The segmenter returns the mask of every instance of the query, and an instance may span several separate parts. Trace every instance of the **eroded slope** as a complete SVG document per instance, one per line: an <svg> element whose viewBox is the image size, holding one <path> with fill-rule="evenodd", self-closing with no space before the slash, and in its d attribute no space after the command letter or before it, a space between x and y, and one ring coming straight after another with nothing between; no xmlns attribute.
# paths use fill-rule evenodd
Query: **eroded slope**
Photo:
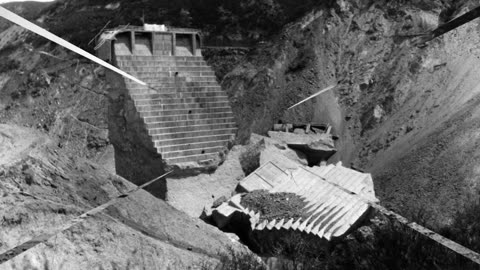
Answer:
<svg viewBox="0 0 480 270"><path fill-rule="evenodd" d="M432 213L432 223L448 225L457 209L477 194L476 179L478 175L476 142L478 135L475 127L477 122L478 69L480 65L477 55L479 34L478 19L431 42L424 48L416 47L410 37L438 26L449 7L439 1L421 1L406 3L383 1L367 4L360 1L337 1L333 8L312 12L301 21L287 26L274 42L264 45L226 76L223 83L230 95L241 131L239 138L247 139L250 132L264 133L279 120L286 122L330 122L340 138L337 145L339 151L332 161L339 160L372 173L381 202L406 215L414 215L420 210ZM338 84L336 89L290 111L284 110L293 104L331 84ZM457 16L478 5L478 1L457 2L452 16Z"/></svg>
<svg viewBox="0 0 480 270"><path fill-rule="evenodd" d="M37 268L47 264L50 269L129 269L136 267L151 269L193 269L201 267L206 262L215 262L218 258L219 253L227 252L228 246L236 244L221 232L197 219L190 218L167 204L144 191L140 191L110 207L103 213L91 217L79 224L58 234L41 244L10 261L1 265L1 269L22 269L31 265ZM0 173L2 177L0 188L2 196L0 200L1 208L0 253L42 234L55 232L74 217L119 195L133 189L134 185L124 179L85 159L68 157L62 150L50 143L45 143L41 135L29 142L21 141L27 145L24 151L15 151L3 156L3 160L8 160L12 162L0 164ZM2 139L12 137L15 144L19 138L28 136L33 130L11 125L1 125Z"/></svg>

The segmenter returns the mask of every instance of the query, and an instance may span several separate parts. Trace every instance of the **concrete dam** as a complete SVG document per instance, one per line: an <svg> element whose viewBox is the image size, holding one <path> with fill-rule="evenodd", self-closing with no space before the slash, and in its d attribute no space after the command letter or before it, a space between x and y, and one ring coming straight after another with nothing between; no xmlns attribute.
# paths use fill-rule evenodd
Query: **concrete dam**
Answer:
<svg viewBox="0 0 480 270"><path fill-rule="evenodd" d="M133 137L142 147L158 153L161 157L164 166L177 166L181 168L199 168L220 162L227 150L227 146L233 139L237 129L226 93L221 89L214 72L203 59L201 49L201 37L198 31L193 29L167 28L153 25L149 28L147 25L143 27L120 27L104 32L97 43L97 56L110 62L148 84L147 86L141 85L122 77L117 77L109 80L124 99L129 100L123 108L127 128L135 130Z"/></svg>

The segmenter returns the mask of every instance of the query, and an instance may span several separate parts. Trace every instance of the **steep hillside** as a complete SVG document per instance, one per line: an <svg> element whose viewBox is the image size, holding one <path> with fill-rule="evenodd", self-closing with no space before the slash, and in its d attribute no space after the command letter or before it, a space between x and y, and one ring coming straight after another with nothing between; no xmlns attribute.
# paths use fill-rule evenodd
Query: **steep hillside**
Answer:
<svg viewBox="0 0 480 270"><path fill-rule="evenodd" d="M30 35L16 25L4 32L0 44L6 44L0 51L1 64L0 83L0 123L11 124L37 129L58 141L58 146L78 155L113 168L113 149L109 143L108 134L107 103L106 86L100 68L95 71L97 67L58 47L47 43L44 47L32 48L27 46L22 41Z"/></svg>
<svg viewBox="0 0 480 270"><path fill-rule="evenodd" d="M108 128L109 89L103 69L58 46L45 41L36 36L17 26L11 26L0 35L0 179L0 228L0 254L32 238L55 232L80 214L135 187L131 183L115 175L114 149L110 142ZM104 212L66 230L5 264L0 265L1 269L199 269L206 264L213 265L219 263L220 254L229 252L232 244L235 250L243 250L242 246L230 239L223 233L199 220L190 217L144 191L140 192L109 208ZM150 179L136 179L143 183Z"/></svg>
<svg viewBox="0 0 480 270"><path fill-rule="evenodd" d="M480 1L456 2L454 6L438 1L378 1L366 3L362 1L338 1L332 9L319 10L288 26L276 39L253 52L223 80L223 85L229 92L241 131L239 138L245 142L250 132L265 133L276 121L297 122L330 122L339 138L338 145L339 151L333 161L338 160L373 173L377 191L383 204L410 216L423 212L429 213L433 224L449 225L457 210L478 194L477 188L478 166L476 161L477 121L478 68L477 45L480 34L477 20L431 42L424 48L416 47L408 37L435 28L447 15L456 16L479 5ZM336 84L336 89L290 111L285 111L287 107L327 86Z"/></svg>
<svg viewBox="0 0 480 270"><path fill-rule="evenodd" d="M228 254L230 248L242 250L239 244L233 243L225 234L199 220L191 218L142 190L110 207L98 214L90 216L84 221L69 227L64 227L74 218L86 211L137 187L126 180L105 170L102 166L80 157L73 157L45 135L38 131L13 125L0 125L0 174L3 179L0 183L1 205L0 239L1 269L195 269L199 269L207 263L217 263L222 253ZM8 250L26 241L49 234L45 242L21 254L12 260L3 264L3 253Z"/></svg>
<svg viewBox="0 0 480 270"><path fill-rule="evenodd" d="M159 1L147 0L122 1L108 0L97 1L91 0L59 1L51 6L45 14L46 18L45 22L49 29L56 34L66 38L85 49L92 50L94 46L88 43L108 22L108 27L115 27L119 25L143 25L143 22L163 24L179 27L191 27L201 29L203 33L205 43L211 45L229 46L250 45L268 38L282 28L284 24L289 22L301 16L313 7L320 5L314 0L304 1L300 6L297 1L287 0L265 0L257 1L241 0L211 0L197 1L193 0L171 1L163 0ZM321 1L326 3L333 1Z"/></svg>
<svg viewBox="0 0 480 270"><path fill-rule="evenodd" d="M46 8L52 4L52 2L44 2L26 1L24 2L13 2L2 4L2 8L3 7L15 13L20 15L25 18L31 20L37 19L42 12ZM2 32L12 25L10 22L0 17L0 32Z"/></svg>

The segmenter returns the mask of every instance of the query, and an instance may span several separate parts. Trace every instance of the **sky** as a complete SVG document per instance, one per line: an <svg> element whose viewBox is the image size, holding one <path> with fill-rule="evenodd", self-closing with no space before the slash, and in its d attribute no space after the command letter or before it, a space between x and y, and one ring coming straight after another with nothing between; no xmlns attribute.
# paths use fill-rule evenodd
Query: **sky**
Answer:
<svg viewBox="0 0 480 270"><path fill-rule="evenodd" d="M29 1L44 2L50 2L54 0L0 0L0 4L2 4L10 2L20 2Z"/></svg>

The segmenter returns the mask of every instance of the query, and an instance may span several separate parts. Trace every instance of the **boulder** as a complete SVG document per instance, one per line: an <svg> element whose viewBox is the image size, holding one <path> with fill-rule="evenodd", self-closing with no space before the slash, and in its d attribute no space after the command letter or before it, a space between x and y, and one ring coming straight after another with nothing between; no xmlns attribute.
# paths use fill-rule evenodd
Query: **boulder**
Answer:
<svg viewBox="0 0 480 270"><path fill-rule="evenodd" d="M259 149L261 149L260 158L259 162L260 166L265 164L272 160L276 160L290 166L294 164L308 165L308 163L306 155L300 152L294 150L288 147L286 143L282 141L275 138L271 138L262 136L257 134L252 134L250 140L250 144L255 143L263 140L263 147Z"/></svg>

